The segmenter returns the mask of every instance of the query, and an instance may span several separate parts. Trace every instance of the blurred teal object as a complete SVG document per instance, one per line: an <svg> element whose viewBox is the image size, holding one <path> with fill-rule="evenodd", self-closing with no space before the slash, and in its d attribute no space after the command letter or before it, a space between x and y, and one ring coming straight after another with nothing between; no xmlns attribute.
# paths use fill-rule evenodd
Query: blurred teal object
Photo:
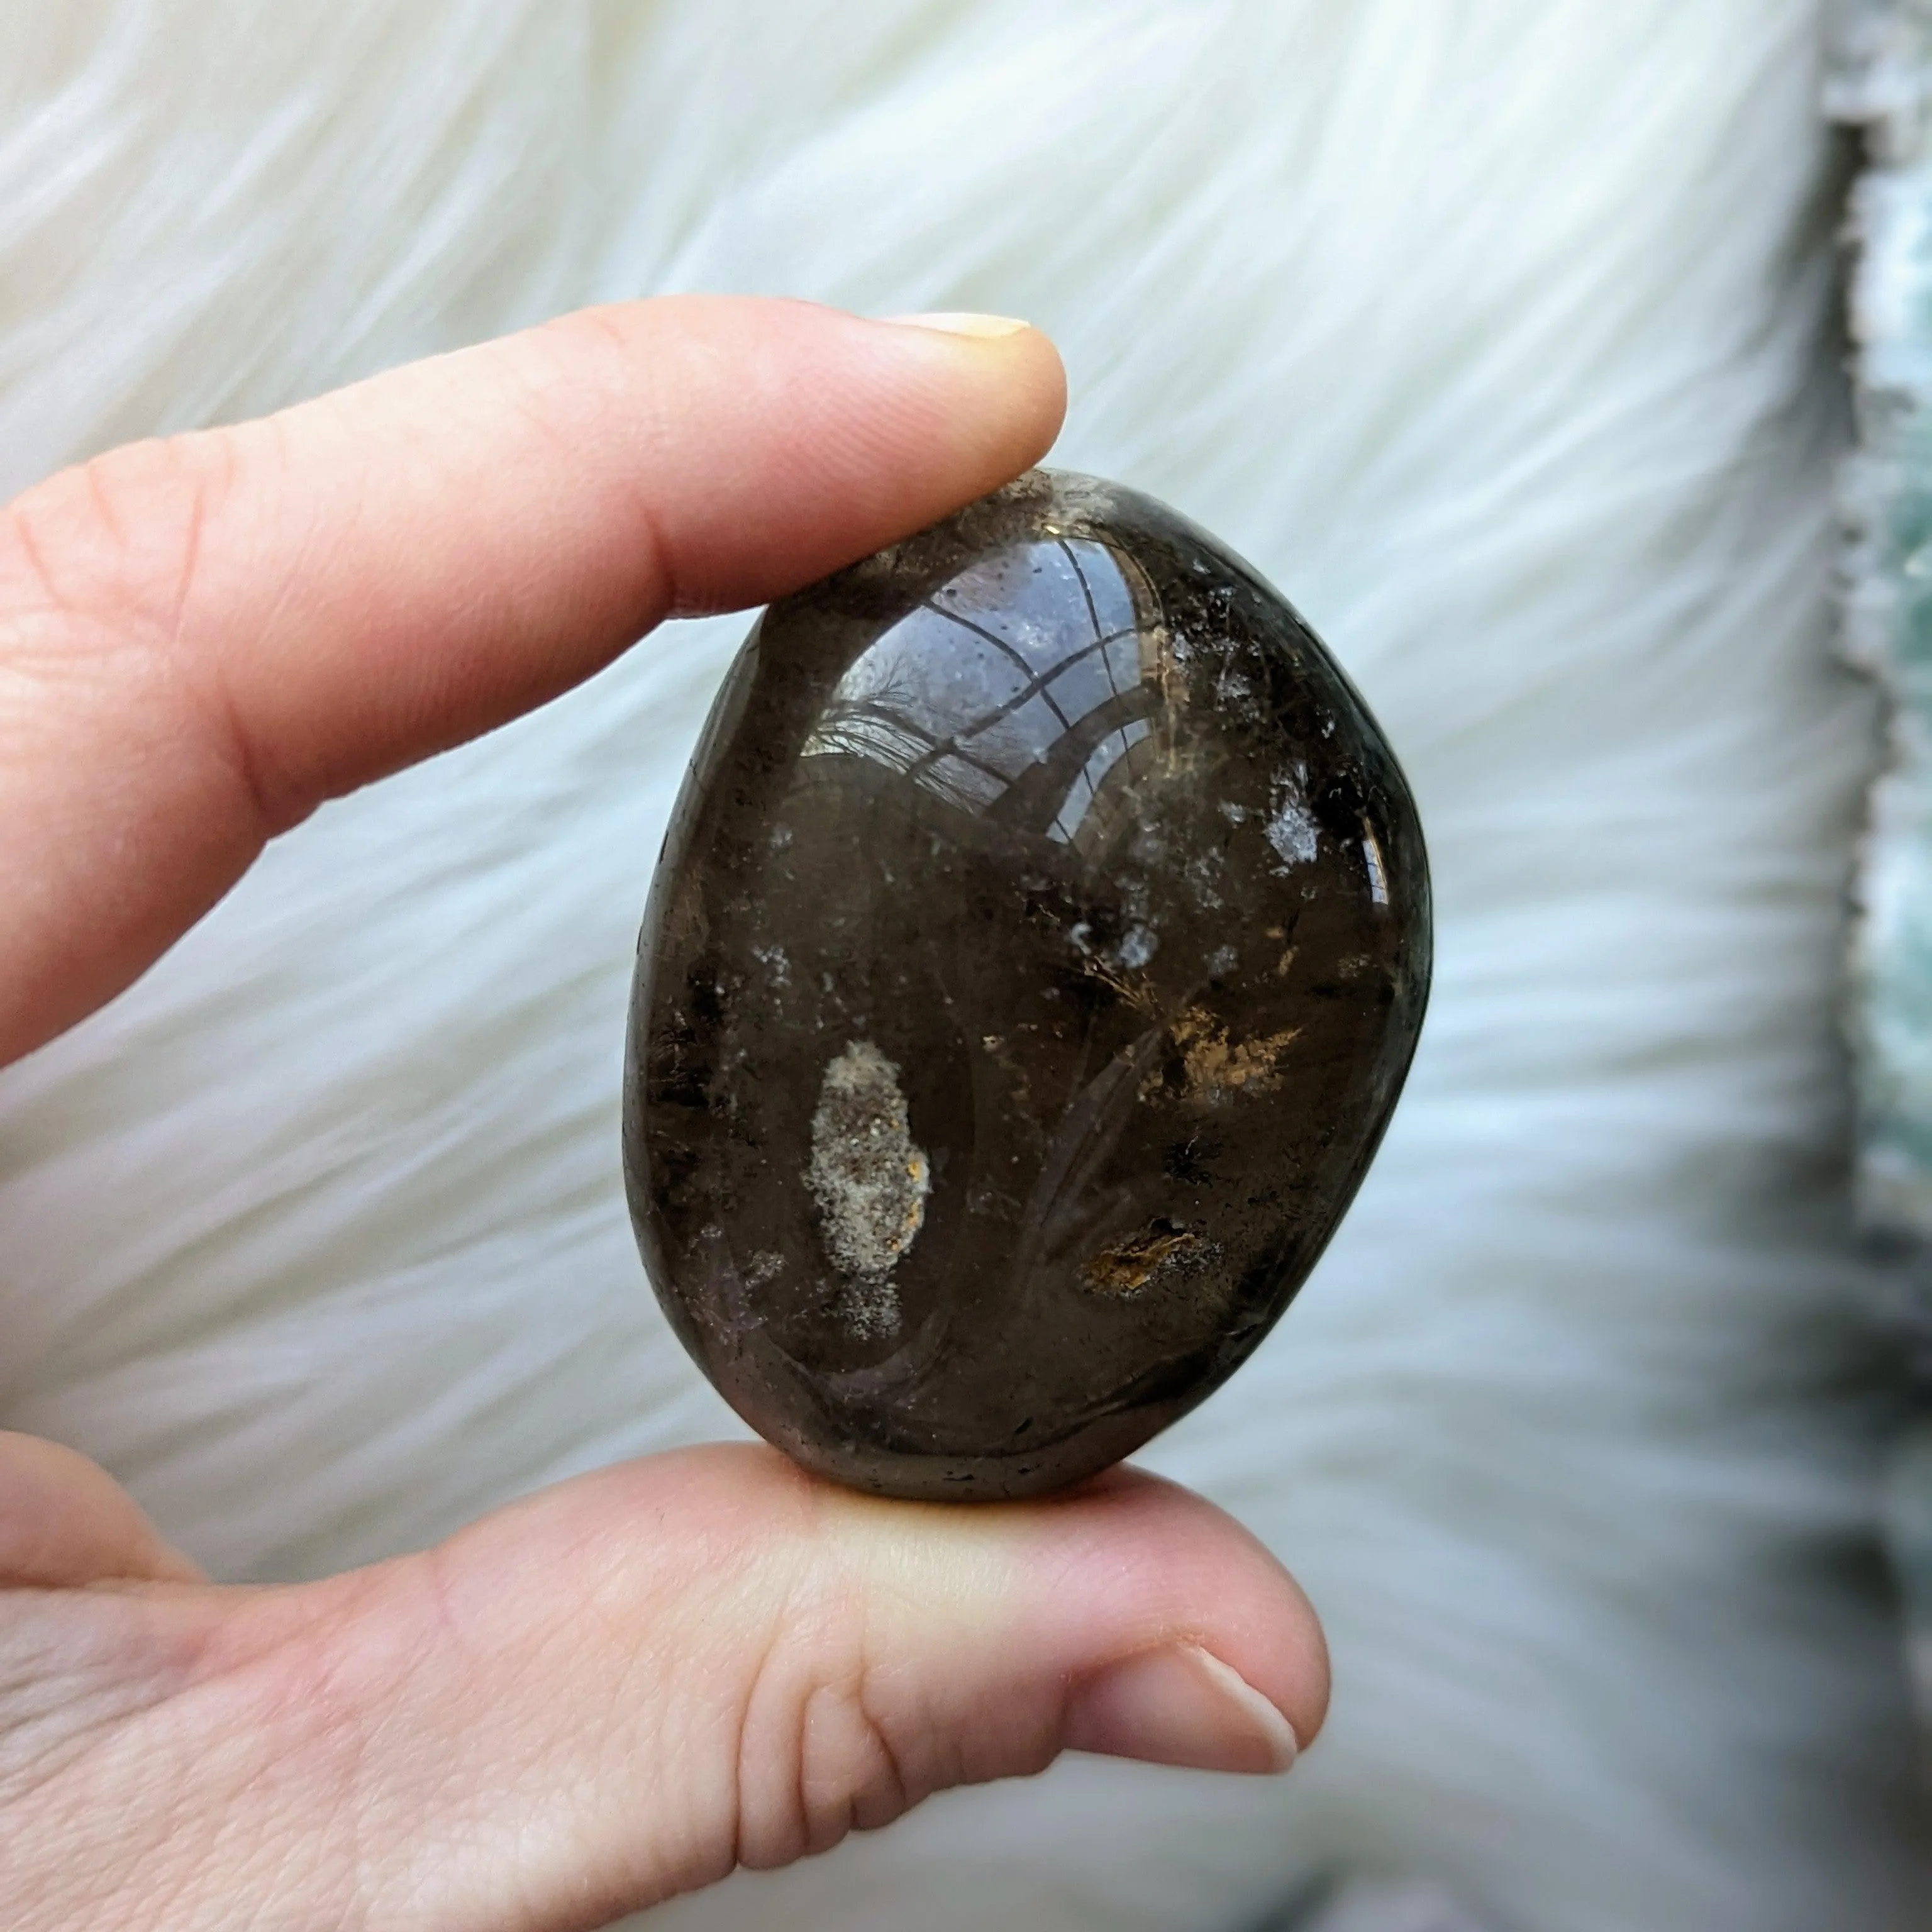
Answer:
<svg viewBox="0 0 1932 1932"><path fill-rule="evenodd" d="M1858 1108L1858 1195L1863 1223L1911 1255L1918 1292L1906 1330L1918 1329L1920 1401L1932 1388L1932 0L1848 0L1840 9L1827 106L1834 118L1863 130L1866 164L1851 191L1850 233L1856 250L1850 302L1858 445L1844 472L1845 650L1878 682L1887 699L1887 762L1873 790L1859 868L1847 1018L1854 1050ZM1887 1473L1883 1507L1887 1542L1906 1616L1908 1664L1927 1738L1932 1742L1932 1413L1923 1413L1896 1445Z"/></svg>
<svg viewBox="0 0 1932 1932"><path fill-rule="evenodd" d="M1852 190L1851 227L1856 250L1850 305L1859 446L1846 469L1846 649L1880 683L1889 699L1887 768L1874 788L1859 874L1850 1021L1856 1055L1860 1124L1858 1190L1862 1218L1872 1229L1918 1240L1932 1237L1932 0L1852 0L1838 21L1838 55L1828 104L1835 118L1863 128L1869 162Z"/></svg>

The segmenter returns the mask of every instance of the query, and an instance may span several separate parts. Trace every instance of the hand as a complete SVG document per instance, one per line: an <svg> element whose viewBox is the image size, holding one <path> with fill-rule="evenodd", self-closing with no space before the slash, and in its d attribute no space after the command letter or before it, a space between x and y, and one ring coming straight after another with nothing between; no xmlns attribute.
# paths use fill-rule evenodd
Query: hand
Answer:
<svg viewBox="0 0 1932 1932"><path fill-rule="evenodd" d="M1321 1634L1294 1583L1234 1522L1181 1490L1126 1471L1042 1504L953 1508L879 1503L818 1484L763 1448L712 1448L616 1467L501 1510L434 1550L301 1588L226 1588L205 1582L100 1468L51 1443L0 1435L0 1920L14 1932L231 1926L547 1932L591 1927L746 1864L775 1866L892 1819L939 1787L1035 1772L1068 1748L1243 1772L1281 1768L1320 1726L1328 1686ZM36 488L0 513L0 1056L28 1051L126 985L238 878L268 839L333 796L508 719L583 679L668 614L760 602L926 524L1018 472L1051 442L1064 402L1060 366L1043 337L871 322L800 304L682 298L600 310L382 377L260 422L118 450Z"/></svg>

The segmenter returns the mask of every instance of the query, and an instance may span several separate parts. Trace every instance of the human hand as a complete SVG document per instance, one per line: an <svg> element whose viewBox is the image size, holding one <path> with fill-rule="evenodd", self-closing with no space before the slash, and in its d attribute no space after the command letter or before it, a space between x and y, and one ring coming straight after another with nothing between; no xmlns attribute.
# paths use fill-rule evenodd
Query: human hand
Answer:
<svg viewBox="0 0 1932 1932"><path fill-rule="evenodd" d="M1273 1558L1228 1518L1180 1490L1125 1470L1042 1504L952 1508L874 1502L819 1484L762 1447L700 1449L609 1468L500 1510L432 1550L297 1588L224 1588L206 1583L99 1467L52 1444L0 1434L0 1916L11 1930L270 1927L548 1932L590 1928L746 1865L777 1865L891 1820L938 1788L1036 1771L1068 1748L1236 1771L1281 1769L1322 1720L1328 1666L1312 1612ZM668 614L760 602L920 526L1018 472L1051 442L1063 405L1061 371L1044 338L869 322L799 304L686 298L611 308L390 374L260 422L116 451L34 488L0 514L0 1060L28 1051L124 986L239 877L266 842L324 801L513 717L589 674Z"/></svg>

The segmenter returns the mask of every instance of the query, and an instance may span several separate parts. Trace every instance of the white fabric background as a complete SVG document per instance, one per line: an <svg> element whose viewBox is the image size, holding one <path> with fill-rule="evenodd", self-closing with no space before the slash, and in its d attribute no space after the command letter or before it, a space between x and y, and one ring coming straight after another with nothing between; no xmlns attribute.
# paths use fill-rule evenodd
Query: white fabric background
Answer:
<svg viewBox="0 0 1932 1932"><path fill-rule="evenodd" d="M1870 1534L1886 1291L1846 1234L1844 1082L1832 1014L1844 880L1873 732L1868 698L1829 659L1830 475L1843 413L1831 320L1836 183L1807 0L656 0L0 1L0 488L124 436L244 414L592 298L688 287L791 292L874 311L974 306L1036 318L1064 346L1075 403L1058 457L1160 494L1248 553L1309 614L1366 691L1411 771L1432 844L1440 928L1436 1001L1408 1097L1354 1215L1292 1313L1236 1382L1147 1458L1232 1506L1295 1566L1329 1620L1338 1678L1330 1732L1279 1786L1070 1761L1037 1783L947 1798L883 1838L665 1910L667 1928L1171 1932L1246 1924L1314 1874L1358 1863L1441 1882L1498 1932L1886 1932L1916 1922L1904 1693ZM0 1078L0 1419L94 1453L202 1560L232 1578L308 1575L428 1540L492 1503L576 1468L731 1426L660 1323L634 1255L616 1178L617 1064L631 946L663 821L706 699L745 620L676 626L545 714L322 813L113 1009Z"/></svg>

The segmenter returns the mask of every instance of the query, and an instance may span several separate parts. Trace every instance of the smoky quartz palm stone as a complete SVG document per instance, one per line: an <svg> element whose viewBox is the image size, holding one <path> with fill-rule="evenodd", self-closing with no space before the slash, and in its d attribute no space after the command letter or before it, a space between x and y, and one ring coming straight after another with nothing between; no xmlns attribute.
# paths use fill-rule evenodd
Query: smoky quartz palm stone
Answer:
<svg viewBox="0 0 1932 1932"><path fill-rule="evenodd" d="M739 1414L803 1465L849 1485L897 1496L968 1500L1021 1497L1076 1481L1125 1456L1214 1390L1258 1345L1312 1267L1360 1181L1397 1097L1421 1024L1430 965L1430 902L1423 839L1406 783L1365 704L1293 609L1250 568L1198 528L1148 497L1087 477L1040 471L767 610L728 674L685 784L650 893L634 988L625 1114L626 1181L646 1262L676 1331Z"/></svg>

